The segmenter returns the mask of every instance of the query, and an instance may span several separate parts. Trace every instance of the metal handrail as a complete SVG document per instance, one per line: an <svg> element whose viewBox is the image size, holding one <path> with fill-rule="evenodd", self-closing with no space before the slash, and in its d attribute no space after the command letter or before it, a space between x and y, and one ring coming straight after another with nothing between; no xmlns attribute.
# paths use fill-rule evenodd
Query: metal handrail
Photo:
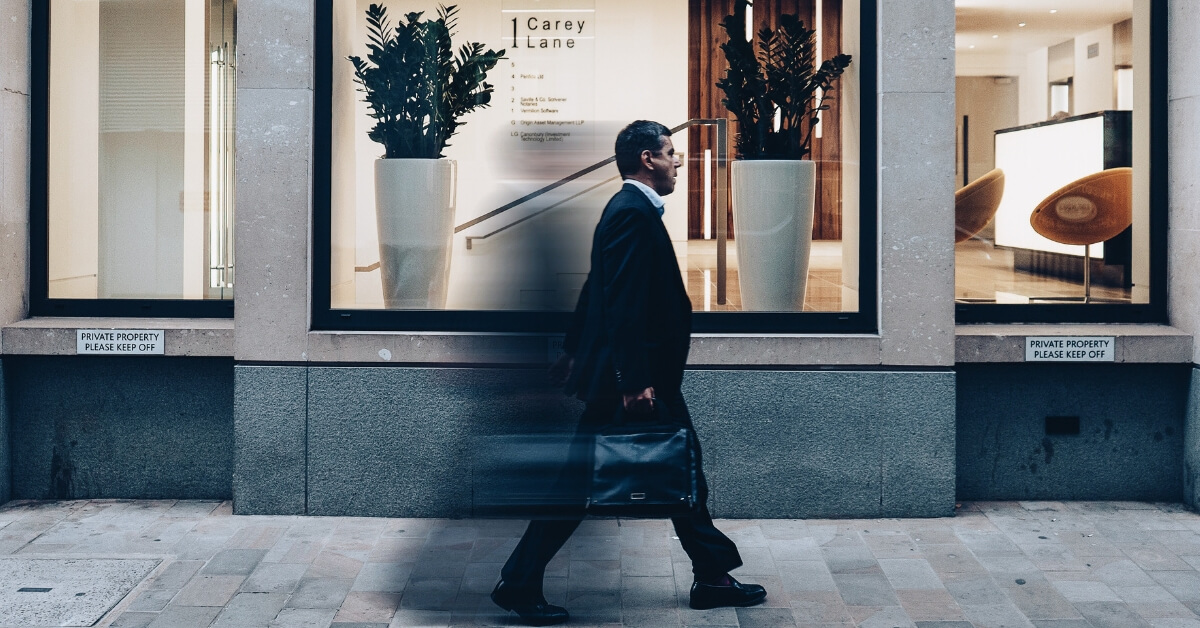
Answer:
<svg viewBox="0 0 1200 628"><path fill-rule="evenodd" d="M728 166L728 120L724 118L710 119L692 119L670 129L672 133L694 126L713 126L717 128L716 164L718 175L717 180L717 303L726 304L726 295L728 192L725 171ZM580 170L526 195L454 228L455 234L492 218L616 161L614 155ZM617 178L613 176L571 196L483 235L466 237L466 248L471 250L474 240L486 239L490 237L558 207Z"/></svg>

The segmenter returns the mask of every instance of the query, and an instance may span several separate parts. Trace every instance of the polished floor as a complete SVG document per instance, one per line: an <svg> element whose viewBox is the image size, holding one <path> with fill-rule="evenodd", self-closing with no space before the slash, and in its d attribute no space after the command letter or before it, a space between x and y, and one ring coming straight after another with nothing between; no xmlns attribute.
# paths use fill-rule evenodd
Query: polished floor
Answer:
<svg viewBox="0 0 1200 628"><path fill-rule="evenodd" d="M966 303L1068 303L1081 301L1084 294L1083 283L1014 269L1013 252L995 248L984 240L973 240L955 245L955 300ZM474 299L459 298L457 307L464 309L571 309L586 274L582 270L554 273L553 287L542 284L533 289L523 283L515 266L501 265L490 269L491 278L476 278L477 286L467 291ZM692 240L674 243L694 311L742 311L742 301L740 296L736 241L727 242L724 302L720 297L716 240ZM803 310L818 312L852 312L858 309L858 291L844 282L842 243L838 241L813 241L810 259L810 267ZM378 267L374 265L359 270L354 281L334 287L335 307L374 309L383 308ZM1101 302L1131 302L1129 289L1108 287L1096 280L1091 287L1091 298ZM534 265L520 267L539 272L545 269Z"/></svg>
<svg viewBox="0 0 1200 628"><path fill-rule="evenodd" d="M1084 293L1084 283L1015 270L1012 252L994 248L987 242L971 241L958 244L955 250L955 299L961 302L980 303L1069 303L1080 301ZM681 267L686 267L688 291L696 311L741 311L741 301L738 290L738 271L736 257L736 242L730 242L727 255L727 277L726 302L722 304L717 301L716 242L712 240L691 240L686 245L686 259L681 253ZM834 312L856 310L857 291L843 285L842 245L838 241L814 241L811 255L809 276L803 311ZM1098 301L1113 302L1130 302L1129 290L1092 283L1091 296Z"/></svg>
<svg viewBox="0 0 1200 628"><path fill-rule="evenodd" d="M685 269L687 289L695 311L741 311L741 300L739 290L736 242L729 241L727 252L726 303L719 303L717 264L717 242L713 240L691 240L684 245L676 244L676 251L680 258L680 268ZM810 268L805 294L804 311L845 311L849 305L842 302L850 300L842 281L842 270L841 243L834 241L815 241L810 256Z"/></svg>
<svg viewBox="0 0 1200 628"><path fill-rule="evenodd" d="M1051 303L1061 300L1065 302L1083 297L1084 292L1083 282L1070 281L1015 270L1012 251L994 248L986 241L972 240L956 245L955 266L955 299L971 302L1020 303L1043 302ZM1109 301L1130 302L1130 290L1108 287L1093 281L1090 292L1092 297Z"/></svg>
<svg viewBox="0 0 1200 628"><path fill-rule="evenodd" d="M1200 516L1179 505L1129 502L982 502L962 504L953 517L931 519L719 520L715 523L738 543L745 564L733 575L768 589L767 603L753 608L695 611L687 607L690 565L666 520L588 520L550 564L545 581L547 599L571 610L570 628L719 626L729 628L1200 628ZM523 531L523 521L232 515L229 501L97 501L11 502L0 508L0 562L69 561L71 590L66 582L29 579L17 569L0 569L0 626L85 625L55 622L54 598L65 607L109 585L98 580L115 559L153 563L95 625L116 628L396 628L517 625L514 619L487 599L502 565ZM44 617L45 621L13 623L15 617Z"/></svg>

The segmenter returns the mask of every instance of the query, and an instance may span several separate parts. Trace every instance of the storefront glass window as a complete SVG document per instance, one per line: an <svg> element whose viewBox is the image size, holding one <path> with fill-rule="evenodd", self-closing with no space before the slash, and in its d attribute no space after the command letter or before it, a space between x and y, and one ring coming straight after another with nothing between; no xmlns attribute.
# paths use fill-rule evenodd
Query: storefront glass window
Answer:
<svg viewBox="0 0 1200 628"><path fill-rule="evenodd" d="M566 312L572 310L588 271L592 232L606 202L623 184L611 159L616 132L634 119L650 119L678 129L671 138L684 164L664 216L695 312L797 312L837 314L864 312L861 292L862 96L863 71L862 6L857 0L660 0L486 0L458 5L453 47L472 41L505 54L485 78L494 88L490 106L464 114L441 163L387 163L383 145L368 137L375 123L349 56L369 59L368 0L333 0L330 58L329 303L332 311L449 311ZM728 39L721 19L744 11L756 46L763 27L777 29L790 13L813 31L814 54L822 61L849 54L850 63L817 103L826 107L813 133L811 158L817 173L808 186L791 176L757 185L784 187L790 210L773 225L740 225L738 213L758 210L749 199L740 203L730 178L739 128L717 85L728 65L718 44ZM437 18L436 4L422 0L385 1L392 30L410 12L423 11L422 20ZM727 134L725 151L717 142L721 130ZM768 296L747 297L747 290L765 291ZM773 242L763 232L785 233ZM755 260L756 254L786 261Z"/></svg>
<svg viewBox="0 0 1200 628"><path fill-rule="evenodd" d="M1101 320L1121 314L1095 315L1097 306L1144 306L1151 303L1161 244L1154 235L1162 210L1152 191L1152 176L1160 175L1165 164L1151 158L1156 91L1154 66L1166 60L1152 57L1155 0L1035 0L1015 4L1006 0L956 0L956 92L957 96L956 293L960 315L974 305L1052 306L1062 320Z"/></svg>
<svg viewBox="0 0 1200 628"><path fill-rule="evenodd" d="M43 18L49 20L46 197L45 295L52 300L231 300L234 280L233 235L234 43L234 0L53 0Z"/></svg>

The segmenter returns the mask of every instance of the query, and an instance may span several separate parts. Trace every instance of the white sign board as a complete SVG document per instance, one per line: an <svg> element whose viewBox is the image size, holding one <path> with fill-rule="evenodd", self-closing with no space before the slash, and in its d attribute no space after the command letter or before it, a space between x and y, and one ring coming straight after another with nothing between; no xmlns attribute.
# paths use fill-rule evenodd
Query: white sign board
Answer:
<svg viewBox="0 0 1200 628"><path fill-rule="evenodd" d="M595 34L597 26L595 0L503 0L501 15L501 32L506 48L506 59L495 68L498 76L494 104L509 110L510 142L504 154L515 157L521 150L520 159L525 160L545 155L547 151L580 151L588 154L593 148L591 124L595 122Z"/></svg>
<svg viewBox="0 0 1200 628"><path fill-rule="evenodd" d="M1115 337L1026 337L1026 362L1115 362Z"/></svg>
<svg viewBox="0 0 1200 628"><path fill-rule="evenodd" d="M165 355L165 330L109 329L78 329L77 334L77 354L124 355Z"/></svg>

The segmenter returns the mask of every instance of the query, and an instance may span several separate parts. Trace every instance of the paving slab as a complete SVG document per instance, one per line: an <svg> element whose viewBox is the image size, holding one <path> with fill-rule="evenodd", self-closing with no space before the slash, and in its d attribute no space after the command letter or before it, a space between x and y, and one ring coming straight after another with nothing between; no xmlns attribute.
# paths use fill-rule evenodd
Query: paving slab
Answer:
<svg viewBox="0 0 1200 628"><path fill-rule="evenodd" d="M160 563L160 559L127 559L41 558L0 556L0 623L6 626L92 626L149 575Z"/></svg>
<svg viewBox="0 0 1200 628"><path fill-rule="evenodd" d="M1126 502L980 502L962 504L954 517L932 519L840 520L720 520L716 524L738 543L745 565L733 575L768 589L767 603L753 608L696 611L687 607L692 568L668 520L586 520L547 568L544 588L547 599L572 611L572 626L882 628L1140 628L1200 628L1200 516L1179 505ZM488 596L526 524L520 521L274 516L233 516L229 502L197 501L82 500L67 502L11 502L0 508L0 627L71 625L72 618L19 616L10 600L45 600L76 585L91 588L71 603L106 601L76 624L116 628L178 627L315 628L518 625L515 616L492 605ZM4 568L35 560L72 566L38 585L27 577L5 576ZM104 569L121 563L140 567L106 598L98 591L121 580ZM22 587L51 591L16 593Z"/></svg>

